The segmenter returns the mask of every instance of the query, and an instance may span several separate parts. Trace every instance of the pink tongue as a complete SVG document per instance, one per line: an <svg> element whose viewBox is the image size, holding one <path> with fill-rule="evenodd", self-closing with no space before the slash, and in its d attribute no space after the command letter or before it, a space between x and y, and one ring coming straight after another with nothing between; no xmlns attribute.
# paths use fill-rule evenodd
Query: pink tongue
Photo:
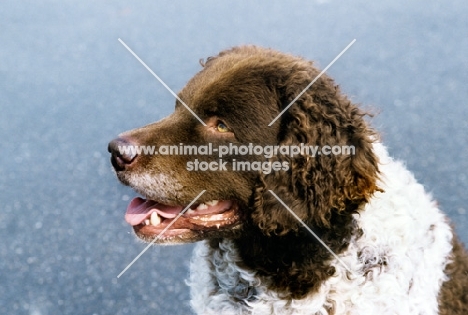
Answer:
<svg viewBox="0 0 468 315"><path fill-rule="evenodd" d="M169 206L161 204L151 200L147 200L137 197L132 200L128 206L126 211L125 218L126 222L133 226L141 224L145 220L150 218L152 212L157 212L162 218L174 218L183 210L182 206Z"/></svg>

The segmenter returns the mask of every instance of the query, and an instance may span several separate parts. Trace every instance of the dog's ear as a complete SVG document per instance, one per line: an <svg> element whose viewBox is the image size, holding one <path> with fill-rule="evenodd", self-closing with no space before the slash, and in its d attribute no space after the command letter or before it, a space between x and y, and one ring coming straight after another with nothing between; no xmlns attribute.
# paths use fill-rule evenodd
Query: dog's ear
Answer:
<svg viewBox="0 0 468 315"><path fill-rule="evenodd" d="M329 228L332 215L355 210L361 204L367 201L378 188L376 184L378 176L378 160L373 150L372 142L376 140L376 136L364 120L365 114L346 98L332 80L324 75L317 80L276 122L278 131L278 144L285 146L299 146L303 143L318 150L315 156L311 153L292 156L279 155L273 159L288 163L289 169L273 172L260 178L260 182L256 190L252 220L264 233L285 234L300 227L299 223L269 191L271 190L308 225L323 228ZM283 110L317 75L319 71L313 70L297 72L287 80L285 86L279 89L280 103Z"/></svg>

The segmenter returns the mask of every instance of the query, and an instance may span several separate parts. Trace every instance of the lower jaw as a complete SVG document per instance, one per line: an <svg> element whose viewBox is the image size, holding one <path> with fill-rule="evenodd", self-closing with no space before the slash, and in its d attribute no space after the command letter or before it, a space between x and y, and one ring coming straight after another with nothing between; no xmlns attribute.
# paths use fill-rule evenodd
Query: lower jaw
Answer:
<svg viewBox="0 0 468 315"><path fill-rule="evenodd" d="M191 222L181 216L174 224L167 228L170 223L164 223L159 226L141 224L133 227L135 234L144 241L158 244L163 243L185 243L194 242L215 236L219 237L223 235L229 235L238 230L242 224L238 214L233 210L228 210L233 214L226 219L218 221L209 221L203 222L201 221Z"/></svg>
<svg viewBox="0 0 468 315"><path fill-rule="evenodd" d="M145 233L149 230L143 231L142 228L134 227L135 234L142 240L146 242L161 245L171 245L192 243L209 239L230 238L234 239L240 237L242 233L242 225L239 221L239 223L224 229L204 231L200 230L180 229L166 230L163 234Z"/></svg>
<svg viewBox="0 0 468 315"><path fill-rule="evenodd" d="M144 238L153 238L153 239L157 238L163 240L169 237L173 237L185 234L190 232L191 230L190 229L186 229L176 228L172 229L170 228L165 231L162 229L154 226L148 225L143 226L139 225L133 227L135 232L139 237Z"/></svg>

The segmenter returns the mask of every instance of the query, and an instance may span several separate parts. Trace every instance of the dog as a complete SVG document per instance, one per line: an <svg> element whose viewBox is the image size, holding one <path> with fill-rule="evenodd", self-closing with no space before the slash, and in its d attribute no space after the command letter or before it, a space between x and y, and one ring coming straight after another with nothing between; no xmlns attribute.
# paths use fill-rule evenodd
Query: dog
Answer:
<svg viewBox="0 0 468 315"><path fill-rule="evenodd" d="M191 305L197 314L442 314L468 314L468 256L448 220L436 203L401 162L392 159L366 118L367 114L345 96L331 78L320 73L313 63L302 58L255 46L242 46L226 50L201 62L202 68L179 93L173 114L155 123L122 133L108 145L112 165L119 180L141 195L130 202L125 217L140 239L161 244L197 242L190 265ZM353 149L345 155L341 148Z"/></svg>

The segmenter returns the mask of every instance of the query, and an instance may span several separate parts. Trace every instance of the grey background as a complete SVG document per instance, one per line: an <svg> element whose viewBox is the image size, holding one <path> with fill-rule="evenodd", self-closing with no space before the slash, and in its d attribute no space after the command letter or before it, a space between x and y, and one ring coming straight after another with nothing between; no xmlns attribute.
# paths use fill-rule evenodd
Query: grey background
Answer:
<svg viewBox="0 0 468 315"><path fill-rule="evenodd" d="M397 0L389 2L353 1L272 1L251 3L247 1L134 1L2 1L0 15L0 238L0 313L8 314L190 314L188 290L184 283L192 245L152 248L118 280L116 275L146 246L135 239L123 218L127 202L135 193L118 183L111 171L106 146L118 133L159 119L172 112L174 99L117 40L122 39L176 92L200 67L197 61L234 45L253 44L271 47L312 59L323 69L353 38L358 41L327 71L355 101L378 115L371 122L379 130L392 155L404 160L452 219L463 241L467 244L468 132L468 57L468 3L464 0L446 2Z"/></svg>

